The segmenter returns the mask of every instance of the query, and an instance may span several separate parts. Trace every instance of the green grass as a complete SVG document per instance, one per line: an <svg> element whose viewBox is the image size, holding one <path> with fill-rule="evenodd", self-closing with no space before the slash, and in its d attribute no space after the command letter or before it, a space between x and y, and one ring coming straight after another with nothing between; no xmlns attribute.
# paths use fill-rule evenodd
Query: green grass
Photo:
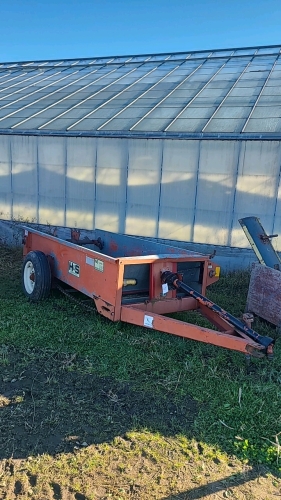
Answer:
<svg viewBox="0 0 281 500"><path fill-rule="evenodd" d="M91 454L81 449L78 456L65 454L55 463L49 458L42 462L42 454L25 465L30 474L38 474L41 468L48 477L48 467L67 469L70 475L61 481L72 481L70 470L74 477L82 467L87 475L93 466L102 475L116 455L116 467L111 474L123 474L127 482L132 480L133 472L130 468L140 455L147 464L161 465L163 477L169 477L169 492L172 488L174 473L190 460L196 463L244 463L269 466L276 476L281 470L281 433L281 341L276 341L274 361L253 360L251 374L246 373L244 355L213 346L191 341L123 323L111 323L97 314L91 314L55 291L47 301L37 304L28 303L21 290L20 278L21 258L19 251L0 247L0 366L2 373L20 380L20 375L33 361L55 359L59 372L50 371L51 382L62 373L75 374L76 378L93 376L100 380L110 380L110 390L106 389L106 400L115 405L113 413L102 406L93 408L99 427L99 437L92 441L98 446ZM243 312L248 288L249 272L237 272L224 276L208 290L208 297L239 318ZM262 334L276 337L275 330L263 321L255 320L255 329ZM177 315L176 317L204 325L204 320L195 313ZM129 407L128 390L133 401L129 420L122 409ZM131 498L126 494L112 489L112 498ZM77 482L72 491L82 491L81 481ZM17 364L12 366L13 351L17 353ZM114 422L114 410L120 413L118 422ZM163 498L157 492L152 498ZM107 438L107 426L112 426ZM163 479L159 471L159 485ZM144 494L139 498L150 498ZM91 498L104 498L98 495Z"/></svg>

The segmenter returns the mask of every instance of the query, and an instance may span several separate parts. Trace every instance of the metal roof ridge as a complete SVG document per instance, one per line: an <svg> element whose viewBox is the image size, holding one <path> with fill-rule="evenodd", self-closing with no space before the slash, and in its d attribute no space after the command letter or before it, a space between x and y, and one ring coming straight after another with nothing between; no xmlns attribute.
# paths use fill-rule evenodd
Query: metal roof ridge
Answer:
<svg viewBox="0 0 281 500"><path fill-rule="evenodd" d="M85 61L91 59L105 59L125 57L142 57L172 55L179 55L188 53L193 54L205 52L220 52L238 50L244 50L265 49L276 48L281 47L281 44L265 45L246 46L238 47L230 47L218 48L195 50L175 51L176 52L171 51L163 52L149 53L127 54L106 55L100 56L95 56L68 58L63 57L55 59L26 60L20 61L1 61L0 64L20 64L52 62L65 61L63 62L80 61Z"/></svg>

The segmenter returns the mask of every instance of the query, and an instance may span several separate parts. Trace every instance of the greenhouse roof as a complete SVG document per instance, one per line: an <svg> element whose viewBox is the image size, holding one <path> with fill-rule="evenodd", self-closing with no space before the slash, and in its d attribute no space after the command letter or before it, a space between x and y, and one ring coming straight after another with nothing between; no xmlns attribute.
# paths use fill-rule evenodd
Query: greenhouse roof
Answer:
<svg viewBox="0 0 281 500"><path fill-rule="evenodd" d="M42 133L70 135L93 135L202 136L266 135L281 136L281 71L280 46L258 47L165 54L112 57L70 60L4 63L0 65L0 133Z"/></svg>

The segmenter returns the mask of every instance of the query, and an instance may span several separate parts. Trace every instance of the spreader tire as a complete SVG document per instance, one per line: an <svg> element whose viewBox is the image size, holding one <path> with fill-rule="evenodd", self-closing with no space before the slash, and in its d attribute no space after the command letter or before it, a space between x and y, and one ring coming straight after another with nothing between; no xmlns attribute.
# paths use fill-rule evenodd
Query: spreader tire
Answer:
<svg viewBox="0 0 281 500"><path fill-rule="evenodd" d="M48 297L51 287L51 271L50 266L48 260L46 256L43 252L39 251L30 251L26 256L23 263L22 274L22 285L25 296L29 298L32 302L37 302L44 299Z"/></svg>

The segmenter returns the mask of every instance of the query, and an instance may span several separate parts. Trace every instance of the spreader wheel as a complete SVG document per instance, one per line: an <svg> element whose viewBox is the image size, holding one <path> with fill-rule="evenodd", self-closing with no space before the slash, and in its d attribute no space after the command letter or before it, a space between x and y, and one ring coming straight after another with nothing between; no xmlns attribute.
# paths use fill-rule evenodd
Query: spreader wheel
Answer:
<svg viewBox="0 0 281 500"><path fill-rule="evenodd" d="M51 271L50 266L48 260L46 256L43 252L39 251L30 251L26 256L23 263L22 274L22 284L24 293L31 301L36 302L47 298L50 292L51 286Z"/></svg>

